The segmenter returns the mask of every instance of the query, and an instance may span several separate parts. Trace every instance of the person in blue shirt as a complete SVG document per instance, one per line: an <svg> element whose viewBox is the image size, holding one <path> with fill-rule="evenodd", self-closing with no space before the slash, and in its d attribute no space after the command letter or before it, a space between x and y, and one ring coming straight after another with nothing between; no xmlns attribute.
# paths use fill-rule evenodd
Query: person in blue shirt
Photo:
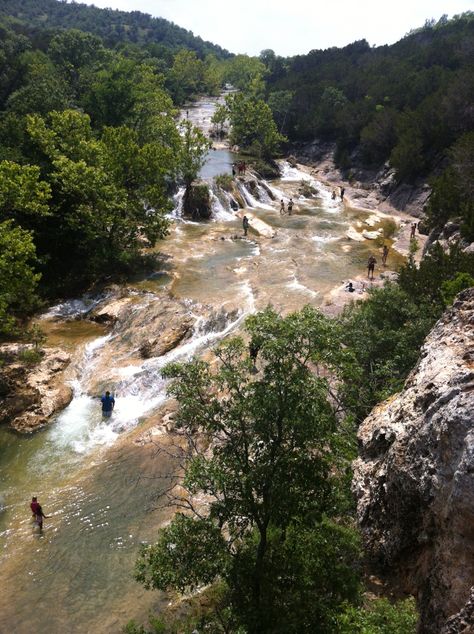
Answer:
<svg viewBox="0 0 474 634"><path fill-rule="evenodd" d="M106 391L105 396L101 396L102 408L102 415L107 418L111 416L115 404L115 400L113 396L111 396L109 391Z"/></svg>

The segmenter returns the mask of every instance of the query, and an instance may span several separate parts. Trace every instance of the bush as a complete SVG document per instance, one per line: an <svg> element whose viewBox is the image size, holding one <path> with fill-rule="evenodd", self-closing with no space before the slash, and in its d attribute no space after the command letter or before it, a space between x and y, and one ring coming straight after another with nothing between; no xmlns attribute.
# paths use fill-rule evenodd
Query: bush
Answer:
<svg viewBox="0 0 474 634"><path fill-rule="evenodd" d="M474 286L474 277L473 277L467 273L457 273L454 279L443 282L441 286L441 292L445 305L448 306L452 304L457 294L463 290Z"/></svg>
<svg viewBox="0 0 474 634"><path fill-rule="evenodd" d="M365 301L352 304L343 311L340 320L348 349L354 354L356 361L351 376L346 376L345 394L346 404L358 420L362 420L376 404L402 388L405 378L416 362L424 339L438 315L429 304L415 303L408 293L395 284L387 284L382 288L369 291L369 298Z"/></svg>
<svg viewBox="0 0 474 634"><path fill-rule="evenodd" d="M266 161L262 159L258 159L251 162L254 169L262 178L267 179L275 179L280 177L280 171L277 163L273 161L268 160Z"/></svg>
<svg viewBox="0 0 474 634"><path fill-rule="evenodd" d="M36 349L27 348L22 350L18 353L18 357L20 361L29 366L33 366L37 364L42 360L43 356L42 352Z"/></svg>
<svg viewBox="0 0 474 634"><path fill-rule="evenodd" d="M339 619L338 634L415 634L418 617L413 599L408 599L392 604L386 599L377 599L371 603L367 608L363 607L355 608L351 606L346 609Z"/></svg>
<svg viewBox="0 0 474 634"><path fill-rule="evenodd" d="M456 244L451 245L449 251L445 252L442 246L438 243L433 246L431 250L422 260L418 266L411 260L400 269L399 284L403 291L408 294L413 302L418 305L423 304L430 304L438 317L446 305L442 292L442 286L443 282L454 280L459 273L466 273L474 278L474 254L466 253Z"/></svg>
<svg viewBox="0 0 474 634"><path fill-rule="evenodd" d="M215 184L222 189L226 191L231 191L233 187L233 179L231 175L229 174L219 174L221 175L217 175L214 179Z"/></svg>

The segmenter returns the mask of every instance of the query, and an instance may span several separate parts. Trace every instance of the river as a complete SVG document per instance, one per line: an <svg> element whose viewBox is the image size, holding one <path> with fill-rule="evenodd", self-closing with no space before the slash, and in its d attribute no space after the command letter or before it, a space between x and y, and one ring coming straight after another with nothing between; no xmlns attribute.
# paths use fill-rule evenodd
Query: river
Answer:
<svg viewBox="0 0 474 634"><path fill-rule="evenodd" d="M153 444L133 443L165 400L165 386L159 370L167 360L191 357L238 328L246 314L271 304L284 313L308 303L323 307L331 289L364 270L368 254L374 249L373 242L348 239L348 229L361 226L370 213L348 209L341 201L332 199L330 188L311 179L308 173L283 164L282 178L266 185L269 190L260 188L260 201L244 188L248 214L270 226L275 236L267 239L251 229L246 240L242 235L242 220L215 199L215 220L198 224L181 219L178 200L170 237L158 246L161 269L133 283L138 290L158 293L158 297L146 292L138 295L131 311L142 311L145 321L151 303L160 301L160 292L189 303L191 312L199 306L228 310L229 318L214 324L197 315L191 338L162 358L141 361L130 343L120 341L121 358L115 363L111 350L118 346L118 333L84 320L53 320L51 311L43 320L50 342L72 351L73 359L68 376L74 388L74 399L49 427L33 435L20 436L5 428L0 429L1 465L0 498L0 523L2 591L0 601L0 631L18 634L56 632L118 632L131 617L143 620L149 610L158 610L165 600L159 593L147 592L133 580L133 567L140 542L153 540L157 527L168 515L155 509L162 476L172 471L172 458L157 454ZM111 424L102 421L92 387L99 373L118 384L117 411ZM234 156L224 148L212 150L200 176L210 179L218 173L229 172ZM37 495L48 516L42 536L33 530L28 505L32 495ZM187 112L194 123L209 123L216 100L201 100ZM77 315L89 308L81 300L56 307L56 315ZM298 192L303 178L319 191L316 197L303 198ZM280 216L278 200L295 199L294 214Z"/></svg>

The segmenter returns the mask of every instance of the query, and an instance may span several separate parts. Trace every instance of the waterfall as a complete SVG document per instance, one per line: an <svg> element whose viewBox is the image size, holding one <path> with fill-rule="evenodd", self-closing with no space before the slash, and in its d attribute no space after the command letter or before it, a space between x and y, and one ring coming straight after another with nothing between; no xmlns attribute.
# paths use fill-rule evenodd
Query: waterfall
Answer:
<svg viewBox="0 0 474 634"><path fill-rule="evenodd" d="M211 204L213 215L213 220L220 221L231 221L235 220L235 215L230 209L230 201L228 197L224 195L227 193L220 189L218 193L222 193L228 205L227 210L222 203L220 198L216 194L211 186L209 189L211 200Z"/></svg>
<svg viewBox="0 0 474 634"><path fill-rule="evenodd" d="M116 405L111 419L102 419L99 395L93 397L84 389L88 379L93 375L102 350L119 334L111 334L97 338L85 346L82 358L77 367L77 378L71 382L73 389L73 398L70 404L58 417L55 424L48 430L50 449L59 448L64 449L68 448L79 454L86 453L98 445L110 445L116 440L119 434L136 426L141 418L155 409L167 399L166 390L167 383L160 374L164 366L173 361L187 361L194 355L216 343L241 324L247 315L255 310L254 299L250 283L243 283L246 298L245 307L237 313L228 313L224 311L207 317L196 316L192 335L189 340L162 356L148 359L138 366L127 366L117 370L121 378L116 384L113 393L116 399Z"/></svg>
<svg viewBox="0 0 474 634"><path fill-rule="evenodd" d="M167 217L171 219L178 220L176 219L182 220L183 208L183 200L185 191L185 187L180 187L176 193L173 197L173 209Z"/></svg>
<svg viewBox="0 0 474 634"><path fill-rule="evenodd" d="M272 206L264 203L256 199L250 191L244 182L237 181L236 184L239 192L243 198L246 204L250 208L261 208L271 210L275 210Z"/></svg>

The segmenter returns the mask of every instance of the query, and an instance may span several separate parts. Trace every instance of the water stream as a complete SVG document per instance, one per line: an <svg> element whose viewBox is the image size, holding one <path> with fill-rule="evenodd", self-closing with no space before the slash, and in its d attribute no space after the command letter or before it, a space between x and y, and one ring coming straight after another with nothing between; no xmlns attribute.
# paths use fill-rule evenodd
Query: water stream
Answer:
<svg viewBox="0 0 474 634"><path fill-rule="evenodd" d="M270 303L283 312L299 308L308 303L320 306L329 290L364 269L372 243L349 240L347 230L365 217L332 199L330 189L285 164L281 180L258 187L259 200L242 184L240 190L251 213L276 231L272 239L261 237L251 229L247 238L242 237L242 221L213 194L214 220L205 224L181 220L179 191L175 199L171 236L158 247L164 268L134 283L141 290L167 293L194 306L203 305L228 310L228 319L216 324L196 314L191 337L163 357L139 360L134 349L116 361L117 408L110 423L102 421L97 399L90 386L96 374L115 362L111 353L120 334L87 321L46 321L50 343L74 351L69 378L74 390L73 401L48 428L30 436L21 436L0 427L0 532L2 588L0 599L0 632L30 633L77 632L117 632L129 618L143 619L149 609L158 609L164 599L157 593L146 592L132 579L133 565L140 542L152 540L166 512L153 510L162 477L172 469L171 458L155 455L155 447L131 442L164 401L166 386L159 372L165 363L198 354L237 329L247 314ZM207 179L228 171L234 156L227 150L211 151L201 176ZM42 536L33 529L27 504L35 493L49 516ZM57 306L48 316L70 317L92 309L94 297ZM209 123L216 100L204 100L188 110L190 120ZM301 179L309 179L319 192L315 198L304 198L297 193ZM150 301L161 301L145 293L137 297L133 310L147 311ZM280 216L278 200L295 199L294 215ZM267 193L266 186L274 193L275 201Z"/></svg>

